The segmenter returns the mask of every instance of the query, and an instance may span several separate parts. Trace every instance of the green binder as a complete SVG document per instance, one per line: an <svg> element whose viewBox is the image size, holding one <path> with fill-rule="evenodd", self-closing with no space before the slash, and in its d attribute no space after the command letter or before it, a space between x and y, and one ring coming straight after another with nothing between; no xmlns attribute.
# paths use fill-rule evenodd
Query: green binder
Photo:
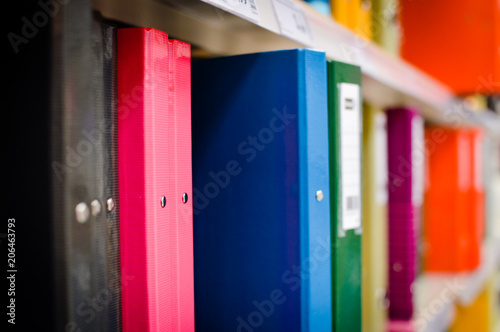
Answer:
<svg viewBox="0 0 500 332"><path fill-rule="evenodd" d="M329 138L330 173L331 211L332 278L332 305L333 331L360 332L361 328L361 241L362 228L361 207L361 157L362 123L361 72L359 67L341 62L329 61L327 65L328 77L328 106Z"/></svg>

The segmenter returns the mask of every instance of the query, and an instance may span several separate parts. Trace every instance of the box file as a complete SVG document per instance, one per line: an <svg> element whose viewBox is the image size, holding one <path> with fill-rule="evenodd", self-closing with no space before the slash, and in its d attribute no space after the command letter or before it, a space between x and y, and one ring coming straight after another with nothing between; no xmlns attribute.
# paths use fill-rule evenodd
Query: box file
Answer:
<svg viewBox="0 0 500 332"><path fill-rule="evenodd" d="M362 330L366 332L371 331L375 332L385 330L388 302L386 296L388 280L388 238L387 205L388 197L387 142L387 118L385 113L382 109L365 103L363 111L363 164L362 168L363 184L362 190L363 212L362 267L363 274L362 285Z"/></svg>
<svg viewBox="0 0 500 332"><path fill-rule="evenodd" d="M193 63L193 150L196 324L199 331L331 331L330 201L328 155L326 61L324 52L304 49L295 49L202 60Z"/></svg>
<svg viewBox="0 0 500 332"><path fill-rule="evenodd" d="M190 89L190 44L169 39L166 33L150 28L118 29L118 127L119 185L121 209L120 226L122 292L123 331L194 331L194 289L192 215Z"/></svg>
<svg viewBox="0 0 500 332"><path fill-rule="evenodd" d="M389 288L388 292L389 302L389 319L396 321L410 321L413 315L413 306L412 285L416 277L417 263L417 239L419 232L419 222L423 197L425 150L423 142L423 120L415 110L402 108L387 109L388 147L389 195Z"/></svg>
<svg viewBox="0 0 500 332"><path fill-rule="evenodd" d="M333 331L361 331L361 244L362 240L361 187L361 157L362 153L361 144L362 135L361 94L361 72L359 67L341 62L329 61L328 66L328 114L329 136L330 171L331 210L332 222L331 227L332 253Z"/></svg>

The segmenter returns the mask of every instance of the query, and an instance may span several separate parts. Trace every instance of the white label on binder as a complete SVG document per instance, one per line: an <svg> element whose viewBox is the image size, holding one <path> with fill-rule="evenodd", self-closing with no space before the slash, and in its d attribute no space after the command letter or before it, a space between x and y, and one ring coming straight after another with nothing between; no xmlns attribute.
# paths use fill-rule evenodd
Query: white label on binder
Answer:
<svg viewBox="0 0 500 332"><path fill-rule="evenodd" d="M424 123L422 117L418 115L413 117L411 125L411 147L412 181L412 203L416 206L421 206L423 202L424 190L424 176L425 158L424 135Z"/></svg>
<svg viewBox="0 0 500 332"><path fill-rule="evenodd" d="M360 160L361 156L361 121L360 112L361 108L360 91L359 85L346 83L340 83L338 86L339 90L340 104L340 128L341 162L342 204L342 229L345 230L361 228L361 164Z"/></svg>
<svg viewBox="0 0 500 332"><path fill-rule="evenodd" d="M289 0L273 0L273 4L276 16L281 30L281 34L294 40L304 45L312 47L314 46L312 35L308 20L303 8L299 5Z"/></svg>
<svg viewBox="0 0 500 332"><path fill-rule="evenodd" d="M202 0L202 1L213 5L217 7L227 11L242 18L257 22L260 21L260 16L256 4L256 0Z"/></svg>
<svg viewBox="0 0 500 332"><path fill-rule="evenodd" d="M474 138L474 188L478 191L483 191L483 164L482 166L483 160L483 141L481 135L476 134Z"/></svg>
<svg viewBox="0 0 500 332"><path fill-rule="evenodd" d="M375 151L374 149L375 157L375 190L377 204L382 205L386 205L388 201L388 158L387 151L388 147L387 134L387 118L385 113L381 112L375 114L374 120L375 124L375 135L374 139Z"/></svg>

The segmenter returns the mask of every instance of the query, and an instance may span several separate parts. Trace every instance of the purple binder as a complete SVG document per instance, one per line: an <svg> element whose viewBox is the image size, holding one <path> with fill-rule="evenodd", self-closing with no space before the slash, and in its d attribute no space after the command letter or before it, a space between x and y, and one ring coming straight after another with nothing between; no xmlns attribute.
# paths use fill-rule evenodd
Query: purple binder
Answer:
<svg viewBox="0 0 500 332"><path fill-rule="evenodd" d="M417 226L423 194L423 170L424 166L423 139L423 121L416 111L411 109L398 108L387 110L388 140L389 199L389 288L388 293L390 304L388 317L392 320L410 320L413 315L412 286L415 279L417 266L416 261L417 255L416 250Z"/></svg>

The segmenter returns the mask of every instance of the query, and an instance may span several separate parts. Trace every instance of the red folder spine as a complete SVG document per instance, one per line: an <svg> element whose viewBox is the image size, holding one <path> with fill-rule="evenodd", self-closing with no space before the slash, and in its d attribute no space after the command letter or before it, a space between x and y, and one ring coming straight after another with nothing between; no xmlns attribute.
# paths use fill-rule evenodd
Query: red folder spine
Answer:
<svg viewBox="0 0 500 332"><path fill-rule="evenodd" d="M191 195L191 159L189 73L189 47L180 42L169 42L167 34L154 29L133 28L118 30L118 145L119 157L120 227L123 331L194 331L193 243L192 236L192 208L189 199ZM183 203L183 193L187 193L188 201Z"/></svg>

